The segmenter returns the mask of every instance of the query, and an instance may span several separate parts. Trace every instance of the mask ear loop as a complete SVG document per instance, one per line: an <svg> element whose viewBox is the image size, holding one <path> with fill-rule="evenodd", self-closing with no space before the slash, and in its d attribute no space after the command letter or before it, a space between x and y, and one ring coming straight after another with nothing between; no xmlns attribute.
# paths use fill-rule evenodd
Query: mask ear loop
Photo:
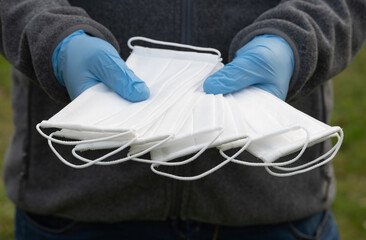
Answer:
<svg viewBox="0 0 366 240"><path fill-rule="evenodd" d="M274 166L274 168L284 171L292 171L294 172L284 173L277 173L272 171L269 167L265 167L267 172L274 176L279 177L286 177L295 175L307 172L323 165L329 162L335 157L338 152L343 141L344 136L343 132L341 128L339 128L339 134L337 133L335 137L337 137L338 141L337 142L330 150L319 157L308 163L304 164L300 166L292 167L282 167ZM306 168L304 168L311 165L313 165L313 166ZM316 164L314 163L321 161L320 163ZM320 160L325 159L322 161ZM298 171L293 171L296 170Z"/></svg>
<svg viewBox="0 0 366 240"><path fill-rule="evenodd" d="M221 56L221 52L218 50L213 48L209 48L193 46L184 44L169 42L161 41L148 38L139 36L137 36L129 39L127 44L129 48L133 50L134 46L131 43L134 41L143 41L155 44L169 46L177 47L195 50L197 51L208 52L212 52L218 55L219 59Z"/></svg>
<svg viewBox="0 0 366 240"><path fill-rule="evenodd" d="M98 131L109 132L114 133L116 134L110 135L112 136L103 137L92 139L85 140L69 141L57 139L52 136L55 136L59 131L54 132L49 135L46 134L40 129L41 123L38 123L36 126L37 131L45 138L52 142L63 145L73 145L91 143L95 142L104 141L121 137L130 133L134 134L134 130L103 130L99 129ZM125 132L120 132L116 133L116 131L123 131ZM89 130L91 129L87 129L85 130Z"/></svg>
<svg viewBox="0 0 366 240"><path fill-rule="evenodd" d="M50 148L59 159L61 161L68 166L79 169L88 167L97 163L105 159L110 156L115 154L123 150L129 146L136 141L137 137L135 135L133 130L124 130L125 132L115 134L107 137L103 137L94 139L83 140L73 141L67 141L54 138L53 136L59 132L53 132L48 136L40 129L41 123L36 125L36 128L40 134L48 140L48 144ZM113 139L124 136L130 134L128 133L133 133L134 137L113 151L97 159L88 161L88 163L79 165L71 163L62 157L56 149L54 148L53 143L57 143L62 145L66 145L71 146L69 145L86 144L90 144L94 143L108 140ZM131 160L128 157L123 159L123 161ZM92 130L86 127L81 127L86 130ZM75 157L74 149L71 151ZM106 130L109 131L116 131L114 130ZM96 129L91 129L94 130Z"/></svg>
<svg viewBox="0 0 366 240"><path fill-rule="evenodd" d="M213 144L219 137L223 133L224 129L221 127L213 130L219 130L218 134L208 143L196 153L196 154L189 158L185 160L178 162L169 162L162 160L155 160L138 158L134 158L131 160L138 162L146 163L151 164L167 166L178 166L186 164L196 159Z"/></svg>
<svg viewBox="0 0 366 240"><path fill-rule="evenodd" d="M151 164L151 167L150 167L153 172L159 175L171 178L178 180L186 181L190 181L197 180L206 176L216 171L221 168L225 165L232 161L232 159L239 155L240 154L248 147L251 142L250 138L249 137L245 137L249 140L247 140L245 145L235 154L231 157L222 162L209 170L200 174L193 176L186 177L182 176L179 176L160 171L159 171L154 167L158 167L160 165L164 165L160 163L156 164Z"/></svg>
<svg viewBox="0 0 366 240"><path fill-rule="evenodd" d="M81 151L91 150L85 147L81 148L77 148L77 146L71 150L74 157L82 161L87 162L87 163L92 162L97 165L112 165L124 162L128 160L133 160L133 158L141 156L149 152L155 148L159 146L172 139L174 136L170 134L165 136L161 139L163 137L155 138L154 137L155 142L157 140L161 140L161 141L138 153L131 155L127 154L127 157L120 159L113 160L105 162L102 161L105 160L105 159L123 150L125 148L118 148L111 152L99 158L94 160L85 158L78 154L77 153L76 151ZM134 142L131 142L131 144L127 146L129 146Z"/></svg>
<svg viewBox="0 0 366 240"><path fill-rule="evenodd" d="M88 163L79 165L71 163L62 157L59 153L54 147L52 143L53 143L49 138L48 140L48 144L50 148L59 159L62 162L66 165L77 169L85 168L95 164L100 161L102 160L99 158L89 162ZM127 142L117 149L114 151L118 152L121 151L132 144L137 138L138 137L134 137L134 138ZM52 133L51 132L50 137L52 137L54 133Z"/></svg>
<svg viewBox="0 0 366 240"><path fill-rule="evenodd" d="M300 126L294 126L289 128L278 131L262 137L260 139L273 136L284 133L299 129L304 131L306 135L302 148L298 155L291 159L287 161L278 163L270 162L272 163L262 163L248 162L243 160L239 160L232 157L233 156L229 157L223 150L219 150L220 154L225 158L227 159L231 158L233 163L235 163L248 166L261 167L282 166L284 166L295 162L302 156L306 149L309 143L309 132L304 128Z"/></svg>
<svg viewBox="0 0 366 240"><path fill-rule="evenodd" d="M338 131L340 134L337 133L336 135L332 134L325 138L324 141L331 138L336 137L338 139L336 144L329 150L325 153L319 157L307 163L303 164L299 166L291 167L284 167L274 166L274 168L284 171L291 171L301 169L313 164L317 162L326 157L335 151L338 152L339 149L343 140L343 131L339 128L338 127Z"/></svg>

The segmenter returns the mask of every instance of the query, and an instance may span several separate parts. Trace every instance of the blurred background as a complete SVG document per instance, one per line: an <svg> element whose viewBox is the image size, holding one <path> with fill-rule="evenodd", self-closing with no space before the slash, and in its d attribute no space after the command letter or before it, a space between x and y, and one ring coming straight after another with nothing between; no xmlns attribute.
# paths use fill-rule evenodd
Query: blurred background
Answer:
<svg viewBox="0 0 366 240"><path fill-rule="evenodd" d="M366 239L366 126L366 113L366 45L346 70L334 78L335 102L331 125L337 125L343 128L345 135L342 147L333 161L335 167L337 179L337 196L332 208L339 227L342 239L362 240ZM10 65L5 59L0 56L0 171L2 172L6 147L11 135L13 131L10 97L11 80L10 79ZM3 180L1 178L0 183L0 240L14 240L13 231L14 206L6 196Z"/></svg>

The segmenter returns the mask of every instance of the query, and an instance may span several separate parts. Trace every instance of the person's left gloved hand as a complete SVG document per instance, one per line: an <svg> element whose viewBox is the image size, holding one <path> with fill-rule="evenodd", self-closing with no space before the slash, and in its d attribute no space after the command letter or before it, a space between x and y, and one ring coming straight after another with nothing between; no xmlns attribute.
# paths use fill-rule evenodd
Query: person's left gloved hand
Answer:
<svg viewBox="0 0 366 240"><path fill-rule="evenodd" d="M286 41L278 36L270 35L261 35L254 38L248 43L236 52L235 58L228 64L205 80L203 87L205 92L211 94L227 94L244 88L250 86L254 86L271 93L281 99L285 100L288 90L290 80L293 73L294 65L294 58L292 50Z"/></svg>

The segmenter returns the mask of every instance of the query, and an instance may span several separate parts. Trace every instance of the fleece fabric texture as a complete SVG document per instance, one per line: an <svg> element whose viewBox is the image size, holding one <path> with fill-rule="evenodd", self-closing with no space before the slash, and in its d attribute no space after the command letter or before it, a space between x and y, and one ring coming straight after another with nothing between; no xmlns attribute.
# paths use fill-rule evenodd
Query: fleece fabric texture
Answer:
<svg viewBox="0 0 366 240"><path fill-rule="evenodd" d="M365 41L366 3L360 0L297 1L241 0L169 0L121 0L117 1L77 0L0 0L0 53L14 65L12 95L15 131L6 155L4 177L7 194L19 208L35 213L60 216L82 221L163 220L171 217L196 220L212 223L238 226L275 223L299 219L316 213L329 207L335 196L335 182L332 166L329 164L304 174L287 178L277 178L270 175L262 168L247 167L230 164L215 173L197 181L181 182L153 174L147 165L129 162L113 166L96 166L81 170L70 168L62 164L49 149L46 141L36 132L35 125L59 111L69 100L66 90L55 79L51 65L51 57L54 49L63 38L74 31L79 29L110 42L119 51L122 58L126 59L130 52L126 44L130 37L141 36L162 40L216 48L221 51L225 62L231 61L236 51L256 35L271 34L279 35L289 43L295 55L295 67L287 99L296 108L326 123L332 107L331 77L345 69ZM190 165L166 170L176 174L188 176L205 171L223 160L217 151L212 150ZM308 150L302 160L307 162L326 150L327 146L319 144ZM256 161L250 154L244 153L239 158Z"/></svg>

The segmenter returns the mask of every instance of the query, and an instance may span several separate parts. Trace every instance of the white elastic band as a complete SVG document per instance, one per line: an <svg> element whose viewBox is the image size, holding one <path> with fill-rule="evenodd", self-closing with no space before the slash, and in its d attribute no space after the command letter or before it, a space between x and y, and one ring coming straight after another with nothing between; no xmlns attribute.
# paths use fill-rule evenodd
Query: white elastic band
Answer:
<svg viewBox="0 0 366 240"><path fill-rule="evenodd" d="M333 134L324 139L324 141L331 138L336 137L337 137L338 140L336 144L329 150L325 153L319 157L307 163L303 164L299 166L291 167L286 167L274 166L276 169L284 171L292 171L304 168L313 164L319 161L323 158L327 156L335 151L338 152L339 149L343 140L343 132L339 127L339 132L340 134L337 133L336 135Z"/></svg>
<svg viewBox="0 0 366 240"><path fill-rule="evenodd" d="M149 159L135 158L131 159L134 161L152 164L154 164L157 166L161 165L166 166L178 166L189 163L190 162L196 159L213 144L222 133L223 133L224 129L222 128L220 128L220 130L216 136L207 144L196 153L196 154L189 158L185 160L178 162L170 162L153 160Z"/></svg>
<svg viewBox="0 0 366 240"><path fill-rule="evenodd" d="M331 161L336 155L339 150L344 137L343 131L341 128L339 131L340 134L335 135L338 139L337 143L327 152L314 160L310 162L297 167L291 167L285 168L273 167L283 171L294 171L292 172L286 173L277 173L270 170L268 166L265 167L266 171L272 175L278 177L286 177L295 175L307 172L323 165ZM303 169L302 168L313 164L320 161L322 162L319 163L314 165L308 168ZM322 159L328 156L329 154L330 156L322 161ZM292 170L298 170L296 169L301 169L301 170L296 171Z"/></svg>
<svg viewBox="0 0 366 240"><path fill-rule="evenodd" d="M75 164L71 163L61 156L57 150L54 147L51 140L54 133L52 133L49 140L48 141L50 148L59 159L62 162L66 165L75 168L79 169L88 167L94 165L111 165L121 163L130 160L134 157L137 157L147 153L153 149L154 148L164 143L169 140L173 137L172 135L168 135L160 142L139 153L120 159L110 161L106 162L102 162L102 161L111 156L123 150L134 142L136 141L137 137L134 138L129 141L128 141L113 151L98 158L93 160L85 158L81 156L76 153L76 148L74 147L72 151L73 156L78 159L82 161L86 162L86 164Z"/></svg>
<svg viewBox="0 0 366 240"><path fill-rule="evenodd" d="M171 174L156 170L155 167L157 167L157 164L152 164L151 166L151 170L155 173L163 176L168 177L179 180L186 181L190 181L199 179L204 177L216 171L225 165L232 161L233 157L234 158L246 149L249 145L251 141L248 138L248 140L244 146L242 147L240 151L239 151L234 155L230 158L227 159L221 163L217 165L211 169L205 172L198 175L187 177L179 176L172 174Z"/></svg>
<svg viewBox="0 0 366 240"><path fill-rule="evenodd" d="M133 160L133 158L141 156L149 152L155 148L166 142L170 140L175 136L172 135L166 135L161 141L138 153L132 155L128 154L126 158L112 160L105 162L101 161L123 150L123 148L118 148L115 150L99 158L98 157L98 161L90 159L85 158L76 153L77 149L75 147L72 151L73 156L82 161L87 162L95 162L96 165L112 165L124 162L128 160Z"/></svg>
<svg viewBox="0 0 366 240"><path fill-rule="evenodd" d="M213 48L199 47L185 44L168 42L157 40L152 39L144 37L138 36L137 36L129 39L127 44L130 49L132 49L134 48L132 44L131 43L138 40L162 45L171 46L177 47L186 48L198 51L209 52L217 53L218 57L221 57L221 52L218 50Z"/></svg>
<svg viewBox="0 0 366 240"><path fill-rule="evenodd" d="M102 160L98 159L88 162L89 163L79 165L71 163L62 157L59 153L54 147L51 140L49 138L48 140L48 144L50 148L59 159L62 162L66 165L73 168L79 169L88 167L95 164L100 161ZM120 147L121 148L116 149L116 151L118 150L120 151L124 149L129 145L132 140L128 142ZM50 135L52 138L53 133ZM134 138L133 140L135 140Z"/></svg>
<svg viewBox="0 0 366 240"><path fill-rule="evenodd" d="M120 137L126 135L130 133L134 134L134 131L132 130L125 130L125 132L120 133L116 133L113 135L105 137L96 138L94 139L84 140L70 141L62 140L54 138L53 137L55 134L55 132L49 135L47 135L40 129L41 123L38 123L36 126L37 131L44 137L50 141L56 143L63 145L75 145L79 144L92 143L102 141L104 141Z"/></svg>

